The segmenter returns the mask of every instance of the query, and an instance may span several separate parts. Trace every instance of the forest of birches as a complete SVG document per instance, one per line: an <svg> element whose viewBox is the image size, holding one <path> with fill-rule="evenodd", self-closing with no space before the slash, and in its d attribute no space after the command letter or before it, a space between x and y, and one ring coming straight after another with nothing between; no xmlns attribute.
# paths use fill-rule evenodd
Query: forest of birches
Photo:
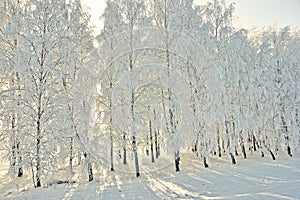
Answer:
<svg viewBox="0 0 300 200"><path fill-rule="evenodd" d="M300 128L300 32L298 27L277 27L275 23L265 28L240 29L232 25L239 18L235 14L235 4L226 5L225 0L213 0L203 5L195 5L192 0L107 0L107 5L100 19L104 24L99 35L95 34L95 27L91 27L90 17L85 7L77 0L2 0L0 4L0 152L2 163L8 163L8 174L11 180L27 178L35 187L48 186L50 176L59 173L65 182L73 182L75 168L87 182L95 180L95 166L104 165L111 171L116 170L117 165L127 165L131 163L134 167L133 176L142 176L138 157L147 156L154 166L163 154L169 155L176 171L180 171L180 161L180 155L185 152L190 152L203 163L203 167L210 167L209 158L223 158L234 164L239 160L254 156L275 160L280 155L291 157L300 149Z"/></svg>

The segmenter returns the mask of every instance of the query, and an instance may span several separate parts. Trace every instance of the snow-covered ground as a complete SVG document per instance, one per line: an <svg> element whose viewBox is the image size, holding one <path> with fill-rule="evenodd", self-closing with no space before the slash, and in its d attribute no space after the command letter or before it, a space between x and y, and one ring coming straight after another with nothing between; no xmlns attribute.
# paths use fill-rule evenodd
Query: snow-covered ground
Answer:
<svg viewBox="0 0 300 200"><path fill-rule="evenodd" d="M251 158L244 160L239 157L237 165L231 165L228 157L210 159L210 168L204 169L202 163L192 154L184 154L181 160L181 171L176 173L173 164L167 165L158 169L158 167L170 161L170 158L161 159L155 164L150 163L145 157L141 159L142 164L141 168L142 176L136 179L133 174L128 172L132 166L129 165L108 174L97 175L95 172L96 181L91 183L74 183L73 185L65 184L53 185L46 188L29 189L18 180L14 182L1 183L0 190L0 199L106 199L300 199L300 158L280 158L274 161L269 158Z"/></svg>

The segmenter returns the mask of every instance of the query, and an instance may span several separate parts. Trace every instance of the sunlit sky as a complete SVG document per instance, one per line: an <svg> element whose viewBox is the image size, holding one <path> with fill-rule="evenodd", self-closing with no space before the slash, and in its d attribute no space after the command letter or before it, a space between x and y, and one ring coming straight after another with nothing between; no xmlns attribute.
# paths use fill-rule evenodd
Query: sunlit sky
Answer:
<svg viewBox="0 0 300 200"><path fill-rule="evenodd" d="M234 1L236 10L235 14L236 16L235 22L235 26L240 27L248 28L255 27L265 27L275 23L280 27L287 26L287 25L300 27L300 0L226 0L227 4L229 4ZM99 19L105 7L105 0L82 0L83 3L87 8L88 6L91 17L92 24L96 27L95 31L99 32L102 26L103 22ZM196 0L197 3L203 4L207 2L207 0Z"/></svg>

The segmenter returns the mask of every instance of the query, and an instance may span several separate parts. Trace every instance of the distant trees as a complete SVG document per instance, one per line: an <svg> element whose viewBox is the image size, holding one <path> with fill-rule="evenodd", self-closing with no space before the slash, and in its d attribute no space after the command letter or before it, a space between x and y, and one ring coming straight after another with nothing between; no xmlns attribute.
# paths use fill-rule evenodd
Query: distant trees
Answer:
<svg viewBox="0 0 300 200"><path fill-rule="evenodd" d="M299 55L299 48L297 48L299 40L299 30L291 30L290 27L278 28L274 27L270 27L265 31L259 32L258 41L258 58L260 66L259 70L260 76L256 79L259 89L257 91L261 98L260 99L266 100L258 103L257 106L261 109L259 121L260 125L260 131L264 132L262 141L267 147L271 145L276 153L280 148L280 144L284 144L287 153L292 156L290 144L295 143L294 139L297 140L298 128L294 129L298 119L297 112L298 101L295 99L299 99L297 92L292 92L299 87L295 81L295 76L298 72L297 56Z"/></svg>

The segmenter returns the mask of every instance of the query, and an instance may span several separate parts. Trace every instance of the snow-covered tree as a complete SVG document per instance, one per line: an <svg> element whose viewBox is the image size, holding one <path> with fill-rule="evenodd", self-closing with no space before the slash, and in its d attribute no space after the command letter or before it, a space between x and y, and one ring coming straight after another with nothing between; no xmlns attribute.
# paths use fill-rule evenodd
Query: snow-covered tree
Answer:
<svg viewBox="0 0 300 200"><path fill-rule="evenodd" d="M233 110L233 99L236 99L238 94L236 92L238 73L237 65L231 65L231 58L235 55L231 55L236 52L230 52L233 46L231 42L232 36L235 31L232 24L234 4L227 6L224 0L215 0L199 7L202 19L202 31L208 31L208 39L210 42L200 42L209 47L205 47L214 57L216 66L218 71L211 73L216 73L217 78L214 80L221 80L222 84L218 84L220 88L219 92L219 96L214 99L218 99L217 104L212 106L217 111L212 111L212 113L219 113L212 118L216 121L208 124L213 127L216 123L218 126L214 132L218 136L216 136L218 148L225 143L227 144L228 151L233 163L235 163L234 152L237 140L236 139L236 133L234 127L234 120L235 118Z"/></svg>
<svg viewBox="0 0 300 200"><path fill-rule="evenodd" d="M7 116L7 118L2 121L2 125L6 134L7 133L9 146L7 147L10 159L10 173L13 178L16 174L19 178L23 175L22 162L21 132L25 118L22 115L20 111L20 98L22 93L20 90L20 79L19 74L16 68L17 62L17 56L19 37L21 23L19 21L21 17L19 13L22 4L18 1L3 1L0 6L1 10L0 16L1 16L0 33L0 57L1 79L2 83L0 88L2 90L2 97L0 101L5 105L1 112L3 116Z"/></svg>
<svg viewBox="0 0 300 200"><path fill-rule="evenodd" d="M14 141L12 144L13 148L20 148L20 144L25 152L22 158L22 162L27 168L31 167L35 177L34 183L36 187L41 187L41 178L45 176L52 169L57 167L58 154L65 150L64 146L56 142L61 139L63 143L67 142L62 138L71 138L75 137L70 127L75 127L74 120L73 106L74 94L74 86L78 70L82 66L90 48L92 47L92 38L88 26L88 19L85 13L82 12L79 1L70 1L68 6L64 0L42 1L31 0L16 5L18 9L10 9L13 13L7 17L7 22L1 30L1 52L2 69L9 74L9 76L7 88L0 89L10 89L9 99L4 102L11 113L11 121L9 126L14 139L9 138L10 142ZM16 138L16 131L22 127L22 139ZM70 167L72 167L72 143L70 149ZM11 152L17 152L15 149ZM66 121L68 125L64 124Z"/></svg>
<svg viewBox="0 0 300 200"><path fill-rule="evenodd" d="M278 28L273 26L262 32L259 38L259 52L258 56L260 61L260 65L259 72L264 81L259 81L261 90L257 90L260 96L267 101L257 103L260 118L259 119L261 131L264 132L264 140L268 140L273 148L278 152L280 144L285 144L288 154L292 156L290 144L294 140L293 135L297 132L296 123L296 113L298 101L297 93L293 92L299 87L295 81L295 75L297 75L297 67L299 64L297 58L299 51L296 44L299 42L299 36L298 32L292 33L290 27Z"/></svg>
<svg viewBox="0 0 300 200"><path fill-rule="evenodd" d="M98 40L101 46L104 42L107 49L103 49L103 52L100 52L100 55L106 54L102 57L108 57L109 60L107 60L108 66L101 66L105 70L101 77L101 89L97 95L98 109L99 119L103 122L100 124L105 124L107 128L101 131L105 132L108 131L110 136L110 165L111 171L114 171L114 139L116 140L120 139L115 137L118 135L117 130L113 128L112 103L112 87L116 84L117 80L117 69L118 71L117 63L115 63L114 50L116 50L117 46L115 38L124 30L124 25L121 7L120 6L120 1L106 1L106 7L102 16L105 20L104 23L104 27L101 33L98 37ZM126 153L126 148L124 143L123 148L123 164L127 164Z"/></svg>
<svg viewBox="0 0 300 200"><path fill-rule="evenodd" d="M79 114L81 111L81 106L80 106L85 99L80 97L89 95L83 95L86 89L80 88L79 84L88 87L78 80L78 74L82 68L89 68L93 59L91 53L93 50L93 39L90 27L89 26L89 15L83 11L80 1L76 0L69 3L64 11L68 27L66 31L67 32L66 36L67 40L64 40L64 51L61 52L64 58L63 63L61 82L63 86L65 103L67 107L68 114L63 113L62 117L68 120L69 127L64 127L64 132L68 133L66 137L70 139L69 154L69 170L72 175L72 165L75 152L74 145L75 140L79 146L78 154L86 155L86 150L82 145L80 139L80 134L79 129L83 126L89 125L84 123L79 123L79 121L84 121L87 117L89 120L91 116L85 116L81 118ZM92 172L88 171L89 177L89 181L93 180ZM87 161L88 165L91 166L91 161ZM88 170L92 170L92 168L88 166ZM70 133L67 131L70 130Z"/></svg>

